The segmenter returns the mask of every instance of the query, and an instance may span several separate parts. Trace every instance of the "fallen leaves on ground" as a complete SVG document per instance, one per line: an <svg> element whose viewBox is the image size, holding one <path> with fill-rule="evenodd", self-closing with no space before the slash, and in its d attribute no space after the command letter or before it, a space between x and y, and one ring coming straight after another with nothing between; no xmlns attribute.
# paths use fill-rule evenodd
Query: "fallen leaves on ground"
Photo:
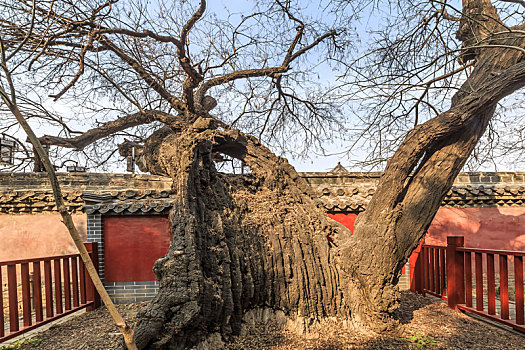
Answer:
<svg viewBox="0 0 525 350"><path fill-rule="evenodd" d="M424 297L408 292L403 292L400 307L396 314L400 324L396 330L375 336L367 335L340 327L331 327L315 334L299 335L287 331L259 325L248 329L245 335L235 337L227 345L227 350L249 350L253 349L284 350L298 349L327 350L358 349L511 349L525 349L525 336L499 328L448 308L446 304L436 298ZM55 326L35 337L41 340L37 348L41 350L68 349L111 349L120 343L120 335L106 310L102 308L93 312L83 314L67 322ZM143 304L118 305L119 310L129 323L134 323L136 313ZM29 343L21 349L35 349Z"/></svg>

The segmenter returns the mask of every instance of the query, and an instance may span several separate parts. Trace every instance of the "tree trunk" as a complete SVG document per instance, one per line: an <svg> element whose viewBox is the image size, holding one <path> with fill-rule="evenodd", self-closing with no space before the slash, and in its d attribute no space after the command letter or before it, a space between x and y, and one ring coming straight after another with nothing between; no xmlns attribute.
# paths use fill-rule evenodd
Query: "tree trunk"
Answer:
<svg viewBox="0 0 525 350"><path fill-rule="evenodd" d="M226 339L231 335L240 333L244 316L249 310L252 316L267 317L269 312L284 321L286 315L294 326L301 331L329 317L337 317L343 320L350 320L350 308L346 297L347 279L340 269L335 256L335 244L344 243L352 234L345 228L329 219L307 184L283 158L277 157L253 138L237 131L199 130L191 129L177 135L172 133L160 142L151 142L145 153L149 154L148 164L155 164L155 170L173 177L177 197L170 215L173 238L168 254L155 263L154 271L160 283L159 292L149 307L140 313L136 335L139 348L186 348L205 340L210 334L219 333ZM214 151L243 159L253 172L248 176L228 176L220 174L215 170L212 160Z"/></svg>
<svg viewBox="0 0 525 350"><path fill-rule="evenodd" d="M366 211L357 218L354 234L330 219L306 183L285 160L276 156L254 138L232 130L219 130L213 127L213 120L200 118L190 128L173 131L166 128L153 135L146 144L144 155L149 172L171 176L174 180L173 188L177 195L170 217L173 236L169 253L155 263L154 271L160 284L159 293L148 307L139 313L136 335L138 348L167 349L182 349L202 343L212 334L219 334L224 339L241 332L243 319L272 316L302 332L319 323L336 320L378 332L392 325L391 315L397 304L398 292L396 287L402 267L425 233L447 192L488 125L499 100L525 85L525 62L521 58L524 40L510 33L499 33L505 30L489 0L471 0L464 8L469 20L462 20L458 36L465 44L463 61L475 59L474 69L447 111L412 130L388 163L375 194ZM217 173L212 161L214 153L222 153L243 160L253 172L246 176L228 176ZM477 49L470 46L485 38L489 46Z"/></svg>
<svg viewBox="0 0 525 350"><path fill-rule="evenodd" d="M356 219L354 235L356 242L353 246L343 248L341 253L349 261L359 261L359 265L353 268L366 291L363 295L365 312L361 313L365 324L371 320L386 320L396 302L396 294L391 287L396 284L403 266L428 229L443 199L486 129L500 100L525 85L525 64L522 60L525 39L511 32L501 22L495 9L488 0L464 1L463 13L469 15L462 18L457 36L464 44L463 61L476 59L474 70L453 98L451 108L447 111L412 130L389 161L374 196L365 211ZM374 247L373 258L370 257L369 247Z"/></svg>

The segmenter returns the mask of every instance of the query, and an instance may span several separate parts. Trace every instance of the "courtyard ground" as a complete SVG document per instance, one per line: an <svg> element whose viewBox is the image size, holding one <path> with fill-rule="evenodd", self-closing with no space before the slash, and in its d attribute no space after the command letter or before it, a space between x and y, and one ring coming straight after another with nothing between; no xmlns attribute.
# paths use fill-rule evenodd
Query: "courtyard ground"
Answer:
<svg viewBox="0 0 525 350"><path fill-rule="evenodd" d="M525 335L505 330L449 309L443 302L437 299L416 295L409 292L402 292L401 306L397 314L400 324L397 330L377 336L369 336L335 327L307 336L294 334L259 325L248 330L246 335L236 337L228 345L228 350L254 349L282 350L301 349L331 350L348 349L525 349ZM96 311L83 314L64 323L55 326L35 336L33 342L22 345L21 349L53 350L58 349L111 349L119 342L120 336L105 308ZM136 311L145 304L131 304L118 306L127 321L134 322Z"/></svg>

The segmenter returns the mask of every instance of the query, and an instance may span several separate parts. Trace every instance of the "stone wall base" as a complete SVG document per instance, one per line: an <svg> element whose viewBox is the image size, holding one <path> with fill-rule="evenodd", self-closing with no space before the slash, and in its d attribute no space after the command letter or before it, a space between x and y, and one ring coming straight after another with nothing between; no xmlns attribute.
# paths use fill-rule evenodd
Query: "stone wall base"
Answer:
<svg viewBox="0 0 525 350"><path fill-rule="evenodd" d="M115 304L124 304L151 301L158 291L158 281L145 281L143 282L105 282L104 285L110 297Z"/></svg>

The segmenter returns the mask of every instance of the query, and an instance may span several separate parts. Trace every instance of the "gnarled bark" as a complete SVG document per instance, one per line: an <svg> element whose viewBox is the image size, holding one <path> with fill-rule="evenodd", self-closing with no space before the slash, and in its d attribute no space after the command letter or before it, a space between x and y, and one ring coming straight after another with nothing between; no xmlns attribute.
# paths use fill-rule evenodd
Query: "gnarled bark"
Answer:
<svg viewBox="0 0 525 350"><path fill-rule="evenodd" d="M139 314L139 324L136 331L137 343L140 348L186 348L203 340L211 333L219 332L224 338L241 331L243 316L247 311L268 308L280 311L305 326L332 316L350 320L351 311L347 297L347 275L341 271L335 255L336 246L350 239L350 232L328 218L306 183L284 159L277 157L253 138L236 131L207 130L203 131L189 129L183 133L169 135L146 151L154 162L156 171L172 176L177 197L170 215L173 237L169 253L155 263L154 271L160 283L159 293L148 307ZM251 175L239 177L218 174L212 162L212 155L215 151L243 159L252 171Z"/></svg>

